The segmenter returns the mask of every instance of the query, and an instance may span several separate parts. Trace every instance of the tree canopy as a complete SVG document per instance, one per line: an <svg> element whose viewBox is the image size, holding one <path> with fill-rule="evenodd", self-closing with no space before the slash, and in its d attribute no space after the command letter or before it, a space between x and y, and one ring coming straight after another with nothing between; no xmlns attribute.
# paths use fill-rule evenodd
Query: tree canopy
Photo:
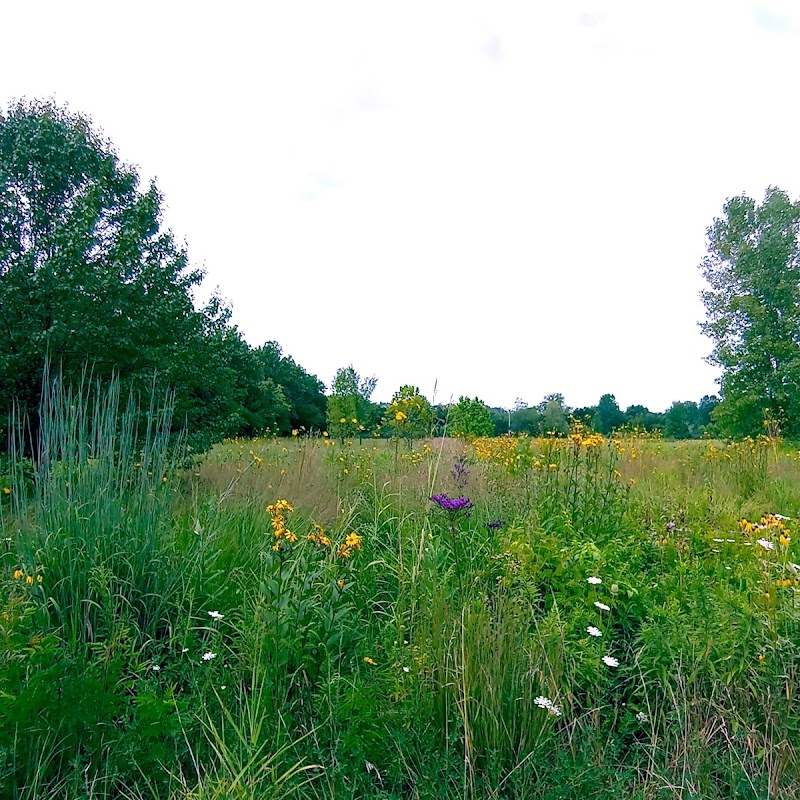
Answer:
<svg viewBox="0 0 800 800"><path fill-rule="evenodd" d="M708 228L708 253L700 267L709 287L700 294L706 309L706 321L700 325L713 342L713 350L707 361L722 368L721 385L723 401L714 416L727 435L751 435L762 431L764 421L775 420L788 436L800 436L800 264L798 260L798 233L800 229L800 204L792 202L784 191L771 186L760 205L745 195L727 200L721 216Z"/></svg>

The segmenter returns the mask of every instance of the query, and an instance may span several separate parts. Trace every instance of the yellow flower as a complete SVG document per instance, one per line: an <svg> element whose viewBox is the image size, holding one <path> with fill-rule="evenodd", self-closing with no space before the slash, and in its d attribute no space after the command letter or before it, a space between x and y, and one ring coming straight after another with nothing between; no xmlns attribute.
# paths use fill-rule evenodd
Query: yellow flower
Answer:
<svg viewBox="0 0 800 800"><path fill-rule="evenodd" d="M38 575L36 579L38 583L42 583L43 578L42 577L41 575Z"/></svg>
<svg viewBox="0 0 800 800"><path fill-rule="evenodd" d="M343 588L345 584L345 580L343 579L339 579L338 581L337 579L337 585L340 587L338 588Z"/></svg>
<svg viewBox="0 0 800 800"><path fill-rule="evenodd" d="M357 533L353 532L347 536L345 543L345 547L352 548L359 550L361 549L361 545L362 539Z"/></svg>
<svg viewBox="0 0 800 800"><path fill-rule="evenodd" d="M34 581L34 580L33 576L28 575L25 580L28 585L33 585Z"/></svg>
<svg viewBox="0 0 800 800"><path fill-rule="evenodd" d="M397 411L399 412L396 412L395 417L396 421L402 421L406 419L407 417L405 413L401 411Z"/></svg>
<svg viewBox="0 0 800 800"><path fill-rule="evenodd" d="M13 574L14 579L16 580L21 578L24 577L24 571L20 569L17 569Z"/></svg>
<svg viewBox="0 0 800 800"><path fill-rule="evenodd" d="M293 429L291 433L292 436L294 437L298 436L299 431L297 430L299 429Z"/></svg>
<svg viewBox="0 0 800 800"><path fill-rule="evenodd" d="M7 486L3 487L3 492L5 495L9 495L11 492L11 488Z"/></svg>
<svg viewBox="0 0 800 800"><path fill-rule="evenodd" d="M377 666L377 664L372 658L368 657L364 657L364 661L368 664L372 665L373 666Z"/></svg>
<svg viewBox="0 0 800 800"><path fill-rule="evenodd" d="M342 417L339 421L341 424L345 424L346 422L346 418Z"/></svg>
<svg viewBox="0 0 800 800"><path fill-rule="evenodd" d="M327 431L323 431L322 436L324 437L328 437L328 435L329 435Z"/></svg>
<svg viewBox="0 0 800 800"><path fill-rule="evenodd" d="M782 534L779 538L780 544L785 547L789 547L788 546L791 540L789 535L787 534Z"/></svg>
<svg viewBox="0 0 800 800"><path fill-rule="evenodd" d="M354 424L358 424L358 422L356 418L352 418L351 421Z"/></svg>

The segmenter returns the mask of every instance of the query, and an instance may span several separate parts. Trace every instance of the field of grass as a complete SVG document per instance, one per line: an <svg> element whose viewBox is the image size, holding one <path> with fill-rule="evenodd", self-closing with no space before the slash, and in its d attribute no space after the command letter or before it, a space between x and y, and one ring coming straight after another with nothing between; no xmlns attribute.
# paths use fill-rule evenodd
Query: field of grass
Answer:
<svg viewBox="0 0 800 800"><path fill-rule="evenodd" d="M431 440L414 444L305 438L229 442L190 462L168 437L166 417L122 409L113 391L90 403L54 390L43 416L43 453L34 468L13 459L0 478L3 547L0 565L0 798L52 798L398 798L800 798L800 616L796 533L800 511L799 452L776 440L671 443L632 434L609 440L578 430L568 439Z"/></svg>

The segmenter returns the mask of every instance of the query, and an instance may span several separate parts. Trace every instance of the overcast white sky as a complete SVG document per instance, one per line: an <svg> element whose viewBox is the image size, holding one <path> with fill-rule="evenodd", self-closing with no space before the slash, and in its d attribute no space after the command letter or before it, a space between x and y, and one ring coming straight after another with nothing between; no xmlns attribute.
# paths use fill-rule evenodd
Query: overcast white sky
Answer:
<svg viewBox="0 0 800 800"><path fill-rule="evenodd" d="M52 98L90 116L146 181L155 176L166 201L165 222L188 247L191 261L207 270L206 293L218 286L250 344L276 339L300 364L329 384L337 368L352 363L360 374L379 377L374 399L385 400L402 384L410 382L441 403L465 393L500 407L561 391L572 407L594 403L607 391L624 407L639 402L656 410L715 391L716 371L702 361L711 348L696 324L703 318L699 264L705 252L706 230L729 196L745 192L760 199L770 184L800 195L797 82L800 66L800 4L794 0L706 0L655 2L617 0L361 2L90 2L3 2L0 56L0 105L17 98Z"/></svg>

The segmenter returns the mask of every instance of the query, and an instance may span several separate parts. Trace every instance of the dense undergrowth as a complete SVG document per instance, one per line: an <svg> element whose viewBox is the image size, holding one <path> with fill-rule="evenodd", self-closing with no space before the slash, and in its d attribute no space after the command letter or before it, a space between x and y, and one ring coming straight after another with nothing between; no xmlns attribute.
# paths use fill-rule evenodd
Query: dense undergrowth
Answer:
<svg viewBox="0 0 800 800"><path fill-rule="evenodd" d="M567 439L430 440L411 449L393 444L308 438L225 443L200 462L188 463L167 435L169 410L124 408L113 388L90 401L54 386L43 414L43 449L33 468L13 457L0 479L3 536L0 593L0 793L7 798L443 798L761 798L798 796L800 618L795 530L800 509L800 465L796 452L774 440L675 444L630 434L612 441L578 429Z"/></svg>

